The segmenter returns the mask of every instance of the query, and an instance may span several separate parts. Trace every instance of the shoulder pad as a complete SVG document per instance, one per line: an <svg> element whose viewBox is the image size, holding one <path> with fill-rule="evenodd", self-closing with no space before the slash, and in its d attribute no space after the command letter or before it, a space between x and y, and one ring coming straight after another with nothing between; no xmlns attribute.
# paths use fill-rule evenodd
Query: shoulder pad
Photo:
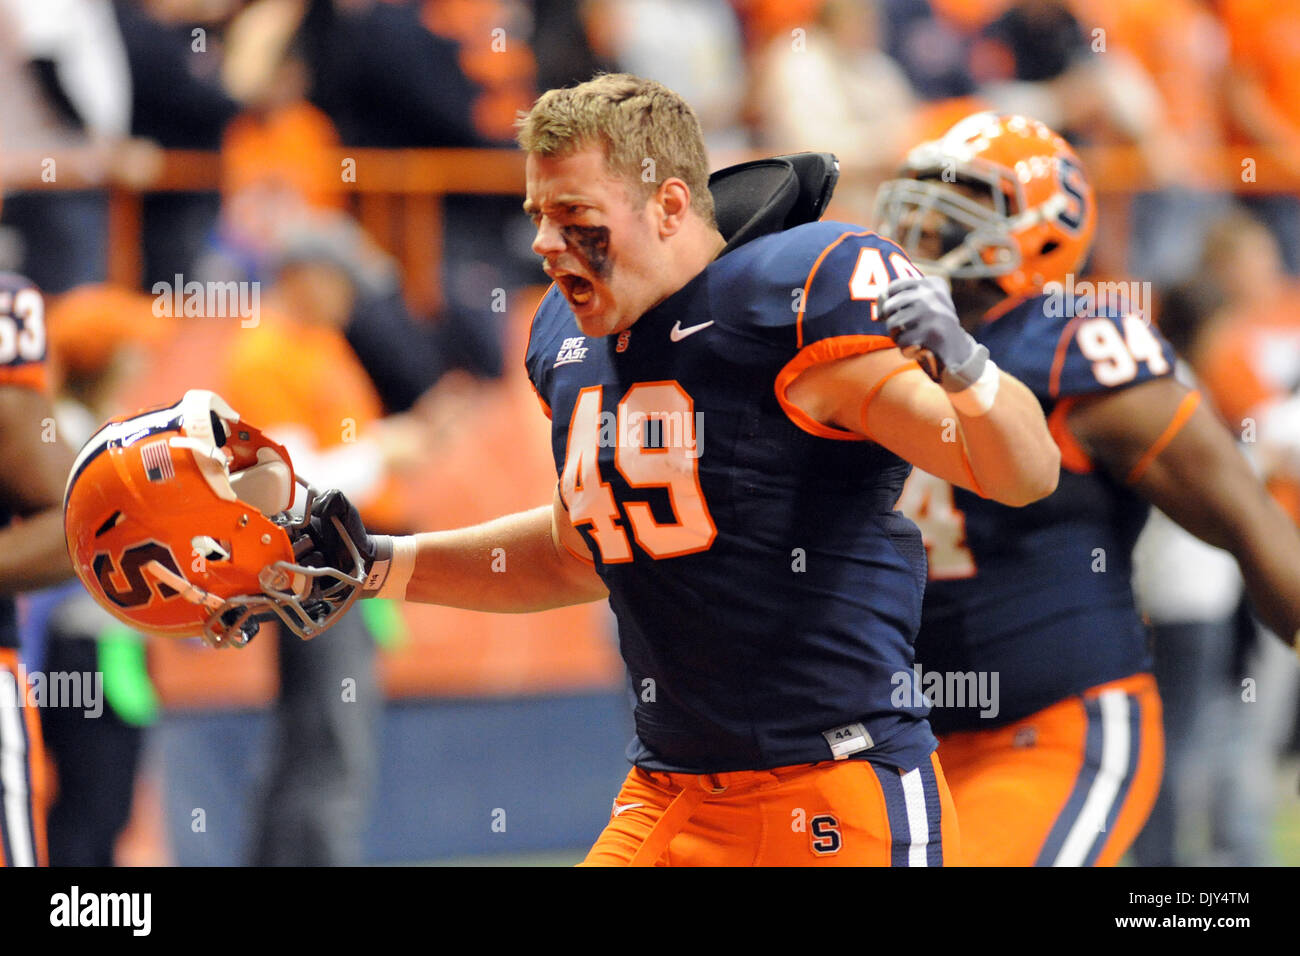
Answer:
<svg viewBox="0 0 1300 956"><path fill-rule="evenodd" d="M1052 400L1121 388L1173 373L1176 357L1172 347L1140 311L1129 311L1122 305L1111 308L1073 310L1064 308L1059 297L1044 295L1033 298L996 322L1017 326L1014 341L998 347L996 333L980 338L994 343L993 358L1000 367L1026 384L1041 400Z"/></svg>

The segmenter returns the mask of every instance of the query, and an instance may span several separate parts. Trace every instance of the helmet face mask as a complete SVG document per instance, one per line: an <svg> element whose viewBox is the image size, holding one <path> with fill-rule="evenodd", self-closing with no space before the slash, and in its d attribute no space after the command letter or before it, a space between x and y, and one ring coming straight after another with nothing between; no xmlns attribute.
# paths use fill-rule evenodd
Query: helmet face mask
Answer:
<svg viewBox="0 0 1300 956"><path fill-rule="evenodd" d="M307 520L315 491L293 472L286 450L246 423L215 393L194 390L175 405L112 420L92 436L77 457L65 493L65 533L74 569L95 600L121 621L146 634L202 638L213 647L244 646L264 620L276 619L302 639L313 637L333 624L359 595L363 579L361 558L350 538L343 534L355 561L351 574L331 568L307 567L297 559L312 549ZM308 491L301 519L290 510L298 483Z"/></svg>
<svg viewBox="0 0 1300 956"><path fill-rule="evenodd" d="M1006 216L941 182L909 178L889 181L881 185L877 195L875 218L880 234L898 243L922 272L952 279L993 278L1011 273L1022 266L1021 248L1008 236L1005 226ZM937 257L927 257L924 246L926 230L937 228L941 247Z"/></svg>
<svg viewBox="0 0 1300 956"><path fill-rule="evenodd" d="M1042 124L1022 116L981 113L965 118L937 140L920 144L907 155L899 178L881 184L876 198L875 220L878 233L897 242L923 271L955 279L992 280L1008 298L1037 294L1046 285L1082 267L1095 229L1095 202L1081 164L1066 141Z"/></svg>

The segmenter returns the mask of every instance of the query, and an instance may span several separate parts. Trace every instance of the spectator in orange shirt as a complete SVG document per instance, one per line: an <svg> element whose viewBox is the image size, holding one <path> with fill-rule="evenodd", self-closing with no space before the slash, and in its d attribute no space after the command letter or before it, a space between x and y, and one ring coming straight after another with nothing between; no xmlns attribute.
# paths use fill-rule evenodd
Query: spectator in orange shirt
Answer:
<svg viewBox="0 0 1300 956"><path fill-rule="evenodd" d="M1231 41L1230 75L1227 87L1230 116L1247 158L1255 160L1254 177L1261 183L1274 183L1284 175L1291 183L1279 183L1275 192L1248 196L1244 203L1268 225L1278 239L1288 272L1300 275L1300 204L1294 184L1300 175L1300 5L1265 0L1221 0L1220 11Z"/></svg>
<svg viewBox="0 0 1300 956"><path fill-rule="evenodd" d="M311 75L295 40L303 13L302 4L260 2L245 9L231 24L222 76L228 92L245 105L245 111L227 126L222 141L222 235L236 253L248 256L264 268L280 232L316 210L341 207L342 201L340 168L335 164L339 142L334 126L326 114L306 100Z"/></svg>
<svg viewBox="0 0 1300 956"><path fill-rule="evenodd" d="M342 333L356 300L352 277L335 263L300 255L292 248L282 251L278 277L265 298L256 326L235 332L220 393L245 416L287 447L296 472L324 487L348 488L379 526L396 527L398 519L387 482L394 467L415 462L428 444L414 418L381 420L381 400ZM362 862L362 840L376 768L375 750L383 700L374 667L374 644L357 607L333 627L328 640L305 642L279 631L280 693L275 707L271 770L258 806L250 862L259 865L355 865Z"/></svg>
<svg viewBox="0 0 1300 956"><path fill-rule="evenodd" d="M1271 482L1281 503L1300 522L1300 492L1291 491L1288 486L1300 481L1300 413L1292 412L1292 399L1300 387L1300 284L1287 276L1278 242L1263 223L1241 212L1216 220L1208 233L1200 271L1225 292L1226 304L1216 320L1204 332L1189 357L1231 429L1258 446L1257 464Z"/></svg>
<svg viewBox="0 0 1300 956"><path fill-rule="evenodd" d="M1232 432L1237 433L1276 500L1300 522L1300 284L1287 277L1276 239L1260 221L1239 213L1219 219L1209 229L1200 272L1223 292L1226 303L1206 322L1186 356ZM1241 675L1252 683L1238 686L1234 707L1249 706L1233 715L1242 728L1234 737L1235 768L1225 797L1230 807L1224 814L1226 862L1242 865L1266 864L1270 851L1269 833L1275 804L1277 763L1294 725L1300 672L1291 653L1274 654L1276 641L1265 635L1258 639Z"/></svg>
<svg viewBox="0 0 1300 956"><path fill-rule="evenodd" d="M1228 40L1225 29L1203 0L1127 0L1121 4L1101 0L1071 0L1083 23L1101 28L1107 52L1123 51L1134 56L1151 80L1158 100L1154 148L1147 152L1148 161L1154 159L1162 188L1139 193L1132 199L1128 272L1165 286L1182 279L1194 271L1208 225L1229 209L1230 199L1218 158L1225 143L1226 109L1222 92L1227 72Z"/></svg>

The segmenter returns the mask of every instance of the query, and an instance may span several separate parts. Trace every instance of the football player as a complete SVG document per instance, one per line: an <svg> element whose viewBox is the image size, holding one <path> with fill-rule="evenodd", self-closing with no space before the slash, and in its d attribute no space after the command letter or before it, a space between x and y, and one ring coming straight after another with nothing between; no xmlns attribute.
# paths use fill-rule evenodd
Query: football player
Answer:
<svg viewBox="0 0 1300 956"><path fill-rule="evenodd" d="M57 438L47 380L44 304L41 294L27 278L0 272L0 463L0 627L0 865L25 866L44 865L46 855L42 794L44 765L37 713L27 705L27 679L20 660L14 594L51 585L71 576L72 570L65 547L62 526L62 492L72 458L70 449Z"/></svg>
<svg viewBox="0 0 1300 956"><path fill-rule="evenodd" d="M1059 457L1033 394L998 368L959 326L949 300L929 294L900 247L857 226L815 221L783 229L799 197L788 160L748 169L752 217L727 211L727 236L718 227L698 120L678 95L652 81L616 73L541 96L520 126L526 156L526 211L537 228L533 248L554 282L534 316L525 365L549 418L558 482L550 504L476 527L397 538L369 536L345 498L330 493L312 509L320 560L345 569L349 542L358 544L368 573L365 593L495 612L528 612L609 597L636 702L630 773L587 863L604 865L779 864L939 865L956 854L954 818L922 707L892 707L893 678L909 675L925 571L917 528L893 509L911 462L1014 506L1037 500L1055 488ZM854 396L803 383L810 372L849 356ZM933 379L900 350L923 347L935 359ZM493 558L505 551L507 571L493 573Z"/></svg>
<svg viewBox="0 0 1300 956"><path fill-rule="evenodd" d="M1280 635L1296 636L1300 616L1300 537L1262 487L1220 423L1172 374L1175 354L1132 301L1076 280L1093 234L1095 207L1083 167L1068 145L1046 126L1025 117L977 114L910 152L900 178L882 185L877 201L878 229L901 244L925 273L948 278L963 328L1035 393L1061 451L1062 473L1055 493L1023 509L1011 509L929 469L912 472L899 505L923 531L929 559L929 579L916 651L919 682L936 693L930 717L961 822L965 861L977 865L1107 865L1116 863L1144 823L1157 793L1163 750L1160 705L1130 584L1132 547L1152 503L1196 535L1236 555L1259 616ZM999 690L994 701L976 700L969 690L982 680ZM940 298L944 280L933 277L930 293Z"/></svg>

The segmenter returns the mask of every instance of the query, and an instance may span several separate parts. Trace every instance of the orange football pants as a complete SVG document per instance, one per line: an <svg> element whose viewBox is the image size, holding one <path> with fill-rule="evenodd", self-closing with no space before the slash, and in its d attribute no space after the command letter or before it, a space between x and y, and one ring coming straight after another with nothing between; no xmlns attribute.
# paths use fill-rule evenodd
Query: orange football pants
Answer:
<svg viewBox="0 0 1300 956"><path fill-rule="evenodd" d="M1092 688L1012 724L984 731L967 731L941 736L939 749L961 825L963 865L1050 866L1115 866L1142 828L1154 804L1162 775L1164 750L1161 705L1153 676L1141 674Z"/></svg>
<svg viewBox="0 0 1300 956"><path fill-rule="evenodd" d="M0 648L0 866L44 866L47 862L44 779L45 763L38 713L34 707L24 706L27 693L26 675L19 660L17 649Z"/></svg>
<svg viewBox="0 0 1300 956"><path fill-rule="evenodd" d="M764 770L701 775L651 772L633 768L620 791L609 822L582 864L588 866L802 866L806 865L873 866L937 866L951 863L958 853L959 841L952 800L937 758L932 755L927 762L907 772L858 760L833 761Z"/></svg>

